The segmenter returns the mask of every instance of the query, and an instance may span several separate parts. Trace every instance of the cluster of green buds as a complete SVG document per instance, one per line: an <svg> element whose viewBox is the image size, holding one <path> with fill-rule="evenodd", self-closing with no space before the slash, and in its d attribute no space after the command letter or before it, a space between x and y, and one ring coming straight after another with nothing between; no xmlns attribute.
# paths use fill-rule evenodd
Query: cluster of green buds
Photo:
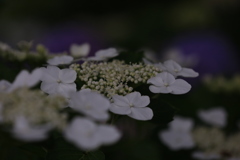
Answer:
<svg viewBox="0 0 240 160"><path fill-rule="evenodd" d="M38 90L30 90L26 88L21 88L14 91L15 92L5 93L0 93L0 103L1 101L0 110L0 115L1 121L5 123L10 125L14 123L17 117L22 116L26 117L30 124L35 125L39 125L47 123L49 123L54 126L60 130L64 128L67 122L67 116L65 113L61 113L60 110L64 108L66 105L66 101L64 97L60 96L47 96L42 92Z"/></svg>
<svg viewBox="0 0 240 160"><path fill-rule="evenodd" d="M99 63L90 61L86 61L82 64L73 64L69 67L73 69L78 73L78 77L84 84L81 89L85 89L88 88L92 90L95 90L103 94L109 98L116 94L121 95L125 95L132 92L133 88L131 84L137 85L138 84L146 83L148 79L155 76L160 72L159 68L155 67L154 65L138 63L139 64L127 64L123 61L118 60L114 60L110 62L101 62Z"/></svg>

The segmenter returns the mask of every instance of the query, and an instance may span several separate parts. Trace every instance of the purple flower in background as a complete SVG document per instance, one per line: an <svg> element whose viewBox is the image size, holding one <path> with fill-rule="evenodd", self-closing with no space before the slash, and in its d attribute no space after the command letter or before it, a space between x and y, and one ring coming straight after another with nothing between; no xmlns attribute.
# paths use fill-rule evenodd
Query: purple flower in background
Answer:
<svg viewBox="0 0 240 160"><path fill-rule="evenodd" d="M90 54L91 55L93 56L96 51L100 49L105 47L104 44L104 37L100 36L100 32L96 32L96 28L95 30L90 28L91 27L86 27L72 24L74 25L70 25L60 26L58 28L54 28L47 33L41 38L38 41L38 43L42 43L44 45L48 48L50 52L56 53L59 52L63 52L65 51L69 53L70 51L70 47L73 43L78 44L89 43L91 47Z"/></svg>
<svg viewBox="0 0 240 160"><path fill-rule="evenodd" d="M224 37L219 34L218 34L211 32L205 32L203 33L197 33L181 36L175 39L171 45L170 44L169 48L175 48L180 50L186 57L190 55L193 55L198 58L198 62L195 67L196 68L192 68L198 72L199 72L200 76L206 73L218 74L221 73L226 73L230 74L236 72L239 66L238 65L238 59L235 57L237 56L233 47L231 43Z"/></svg>

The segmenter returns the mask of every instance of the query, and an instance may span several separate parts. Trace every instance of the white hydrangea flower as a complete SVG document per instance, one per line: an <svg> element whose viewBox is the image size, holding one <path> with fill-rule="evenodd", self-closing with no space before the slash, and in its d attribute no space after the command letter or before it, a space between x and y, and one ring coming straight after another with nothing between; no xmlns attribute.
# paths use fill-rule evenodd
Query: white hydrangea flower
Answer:
<svg viewBox="0 0 240 160"><path fill-rule="evenodd" d="M129 94L128 94L125 96L115 95L112 97L114 102L111 106L110 109L110 111L114 113L123 115L127 115L132 118L139 120L148 120L152 119L153 115L153 111L148 107L146 107L150 102L150 100L148 96L140 96L142 95L138 92L133 92Z"/></svg>
<svg viewBox="0 0 240 160"><path fill-rule="evenodd" d="M21 71L16 77L13 83L8 87L7 92L11 92L16 89L22 87L32 87L36 85L40 80L42 76L42 69L40 68L36 68L38 69L34 69L30 74L28 71L24 70Z"/></svg>
<svg viewBox="0 0 240 160"><path fill-rule="evenodd" d="M193 126L193 120L189 118L184 118L177 116L173 118L175 119L169 124L170 129L173 130L180 132L183 132L188 131L186 132L190 131L189 132L192 130Z"/></svg>
<svg viewBox="0 0 240 160"><path fill-rule="evenodd" d="M80 45L74 44L73 43L70 47L70 54L74 57L84 57L88 55L90 51L90 45L87 43L85 43Z"/></svg>
<svg viewBox="0 0 240 160"><path fill-rule="evenodd" d="M48 124L39 126L31 126L27 120L26 118L21 116L22 117L17 117L14 123L12 132L14 136L15 137L22 140L27 141L38 141L43 140L47 138L47 134L50 129L52 129L52 126Z"/></svg>
<svg viewBox="0 0 240 160"><path fill-rule="evenodd" d="M85 89L78 92L76 92L71 94L69 102L69 106L75 110L79 111L92 118L95 120L104 121L108 119L109 117L108 110L110 106L110 103L108 99L102 95L96 92L92 91L88 89Z"/></svg>
<svg viewBox="0 0 240 160"><path fill-rule="evenodd" d="M109 49L100 50L95 53L95 57L89 57L88 60L93 61L103 61L108 59L111 58L115 57L119 55L118 51L114 48L107 48Z"/></svg>
<svg viewBox="0 0 240 160"><path fill-rule="evenodd" d="M72 92L76 92L76 85L74 82L76 78L77 74L76 71L75 71L71 69L59 69L58 67L54 66L47 66L47 68L41 68L43 72L43 75L41 79L42 83L41 84L41 90L51 95L52 94L58 94L62 95L66 97L69 97L69 93Z"/></svg>
<svg viewBox="0 0 240 160"><path fill-rule="evenodd" d="M0 94L2 92L6 92L11 85L11 83L6 80L0 80Z"/></svg>
<svg viewBox="0 0 240 160"><path fill-rule="evenodd" d="M120 139L120 134L117 129L113 126L107 125L98 125L91 121L85 118L75 118L69 125L65 130L64 134L66 138L67 139L72 142L77 146L82 149L87 150L93 150L101 146L102 145L106 145L114 143Z"/></svg>
<svg viewBox="0 0 240 160"><path fill-rule="evenodd" d="M184 94L190 91L191 87L191 85L185 81L181 79L175 79L175 78L172 74L165 72L161 72L163 73L160 73L156 76L152 78L150 78L147 82L148 84L152 84L149 88L151 92L156 93L163 93L180 94Z"/></svg>
<svg viewBox="0 0 240 160"><path fill-rule="evenodd" d="M69 64L73 61L73 57L66 55L62 55L64 56L56 56L53 58L48 60L47 63L50 65L57 66L58 65Z"/></svg>
<svg viewBox="0 0 240 160"><path fill-rule="evenodd" d="M163 64L166 70L166 71L170 73L176 77L178 76L189 77L197 77L199 74L192 69L188 68L181 67L178 63L172 60L168 60L163 63Z"/></svg>
<svg viewBox="0 0 240 160"><path fill-rule="evenodd" d="M168 125L170 126L169 129L159 132L159 137L163 142L165 144L172 150L187 149L193 148L195 145L193 139L191 135L191 130L193 126L193 121L190 119L183 118L179 117L176 117L173 122L172 122Z"/></svg>
<svg viewBox="0 0 240 160"><path fill-rule="evenodd" d="M225 110L223 108L219 107L220 108L215 108L207 110L201 110L198 112L198 116L205 122L209 124L213 125L217 127L224 127L226 124L227 119L227 115Z"/></svg>
<svg viewBox="0 0 240 160"><path fill-rule="evenodd" d="M211 160L215 159L216 160L221 159L221 156L219 154L213 153L206 153L199 151L195 151L197 152L193 152L192 157L200 160Z"/></svg>

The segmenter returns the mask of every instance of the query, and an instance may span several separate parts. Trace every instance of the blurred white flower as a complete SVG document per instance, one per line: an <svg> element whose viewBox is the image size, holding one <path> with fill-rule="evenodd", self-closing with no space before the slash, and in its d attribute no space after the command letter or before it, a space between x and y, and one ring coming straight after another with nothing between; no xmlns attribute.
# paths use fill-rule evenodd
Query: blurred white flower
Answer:
<svg viewBox="0 0 240 160"><path fill-rule="evenodd" d="M171 73L173 76L178 77L176 76L191 77L197 77L199 74L192 69L188 68L181 67L179 64L172 60L168 60L163 63L163 64L167 72Z"/></svg>
<svg viewBox="0 0 240 160"><path fill-rule="evenodd" d="M188 149L193 148L195 144L194 143L190 132L177 132L173 130L167 130L160 132L159 136L160 138L163 142L165 144L171 149L174 150L184 149Z"/></svg>
<svg viewBox="0 0 240 160"><path fill-rule="evenodd" d="M211 160L215 159L216 160L221 159L221 156L219 154L211 153L206 153L199 151L195 151L197 152L193 152L192 157L200 160Z"/></svg>
<svg viewBox="0 0 240 160"><path fill-rule="evenodd" d="M17 117L14 123L12 132L14 136L15 137L22 140L27 141L38 141L43 140L47 138L47 133L51 128L52 130L52 126L48 124L43 125L39 126L31 126L27 120L27 119L21 116L22 117Z"/></svg>
<svg viewBox="0 0 240 160"><path fill-rule="evenodd" d="M50 65L57 66L58 65L69 64L73 61L73 57L66 55L62 55L64 56L56 56L53 58L48 60L47 63Z"/></svg>
<svg viewBox="0 0 240 160"><path fill-rule="evenodd" d="M166 69L164 65L160 62L157 63L153 65L156 67L162 72L166 71Z"/></svg>
<svg viewBox="0 0 240 160"><path fill-rule="evenodd" d="M80 45L74 44L73 43L70 47L70 54L74 57L84 57L88 55L90 51L90 45L87 43L85 43Z"/></svg>
<svg viewBox="0 0 240 160"><path fill-rule="evenodd" d="M109 49L100 50L95 53L95 57L90 57L86 60L95 61L103 61L108 59L111 58L118 56L119 53L118 52L115 48L107 48Z"/></svg>
<svg viewBox="0 0 240 160"><path fill-rule="evenodd" d="M34 69L30 74L28 71L24 70L21 71L16 77L13 83L9 86L8 87L7 92L10 92L18 88L23 87L32 87L36 85L40 80L42 76L42 69L40 68L36 68L38 69Z"/></svg>
<svg viewBox="0 0 240 160"><path fill-rule="evenodd" d="M78 92L73 93L70 95L69 106L75 110L80 112L94 119L95 120L104 121L108 119L109 117L108 110L110 106L110 104L109 100L102 95L96 92L92 91L88 89L85 89Z"/></svg>
<svg viewBox="0 0 240 160"><path fill-rule="evenodd" d="M191 131L193 127L193 120L189 118L184 118L178 116L174 117L174 120L170 123L169 124L170 129L173 130L180 132Z"/></svg>
<svg viewBox="0 0 240 160"><path fill-rule="evenodd" d="M58 67L54 66L47 66L47 68L41 68L43 73L43 75L41 79L42 81L41 86L41 90L49 94L58 94L62 95L66 97L69 97L69 93L72 92L76 92L76 85L74 82L76 78L77 74L76 71L75 71L71 69L59 69Z"/></svg>
<svg viewBox="0 0 240 160"><path fill-rule="evenodd" d="M5 80L0 80L0 94L2 92L6 92L11 85L11 83Z"/></svg>
<svg viewBox="0 0 240 160"><path fill-rule="evenodd" d="M219 107L220 108L216 108L205 110L200 110L198 113L198 115L201 119L202 120L207 123L213 125L217 127L224 127L226 124L227 119L227 115L225 110L223 108Z"/></svg>
<svg viewBox="0 0 240 160"><path fill-rule="evenodd" d="M101 146L102 145L106 145L111 144L119 140L120 136L120 134L117 129L113 126L107 125L98 125L91 121L87 119L83 118L75 118L69 125L65 130L64 134L66 138L67 139L72 142L77 146L82 149L87 150L93 150Z"/></svg>
<svg viewBox="0 0 240 160"><path fill-rule="evenodd" d="M0 50L5 51L11 48L10 47L10 46L4 43L0 42Z"/></svg>
<svg viewBox="0 0 240 160"><path fill-rule="evenodd" d="M178 117L175 117L174 121L173 121L168 125L170 126L169 129L159 132L159 137L163 142L165 144L172 150L187 149L193 148L195 145L191 134L191 130L193 126L193 121L190 119Z"/></svg>
<svg viewBox="0 0 240 160"><path fill-rule="evenodd" d="M181 79L175 79L175 78L172 74L165 72L161 72L163 73L160 73L156 76L152 78L150 78L147 82L148 84L152 84L149 88L151 92L156 93L163 93L180 94L184 94L191 90L191 85L185 81Z"/></svg>
<svg viewBox="0 0 240 160"><path fill-rule="evenodd" d="M129 94L128 94L125 96L115 95L112 97L114 102L111 106L110 109L110 111L114 113L123 115L127 115L132 118L139 120L148 120L152 119L153 115L153 111L150 108L146 107L150 102L150 100L148 96L140 96L142 95L138 92L133 92Z"/></svg>

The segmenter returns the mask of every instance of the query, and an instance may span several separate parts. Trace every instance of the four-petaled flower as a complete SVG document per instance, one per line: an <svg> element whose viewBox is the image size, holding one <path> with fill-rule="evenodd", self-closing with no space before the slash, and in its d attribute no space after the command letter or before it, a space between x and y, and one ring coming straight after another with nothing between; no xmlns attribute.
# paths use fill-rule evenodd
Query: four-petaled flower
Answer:
<svg viewBox="0 0 240 160"><path fill-rule="evenodd" d="M164 62L163 65L165 70L170 73L174 76L177 77L177 76L190 77L197 77L199 74L192 69L188 68L181 67L178 63L172 60L168 60Z"/></svg>
<svg viewBox="0 0 240 160"><path fill-rule="evenodd" d="M88 89L85 89L71 94L69 102L69 106L75 110L80 112L96 120L103 121L107 120L109 117L108 110L110 106L110 103L108 99L99 93L92 91Z"/></svg>
<svg viewBox="0 0 240 160"><path fill-rule="evenodd" d="M53 58L48 60L47 63L50 65L56 66L59 65L69 64L73 61L73 57L66 55L62 55L64 56L56 56Z"/></svg>
<svg viewBox="0 0 240 160"><path fill-rule="evenodd" d="M117 129L113 126L107 125L98 125L96 124L92 121L88 119L84 118L78 118L80 117L76 118L69 124L65 130L64 134L66 138L67 139L75 144L75 145L84 150L93 150L101 146L102 145L106 145L111 144L119 140L121 136Z"/></svg>
<svg viewBox="0 0 240 160"><path fill-rule="evenodd" d="M152 78L150 78L147 82L148 84L152 84L149 88L151 92L156 93L163 93L180 94L184 94L191 90L191 85L189 84L185 81L181 79L175 79L175 77L171 74L167 72L163 72L161 73L160 73L156 76Z"/></svg>
<svg viewBox="0 0 240 160"><path fill-rule="evenodd" d="M41 86L41 90L49 94L58 94L62 95L66 97L69 97L69 93L72 92L76 92L76 85L74 82L76 78L77 72L71 69L62 69L62 70L55 66L47 66L47 68L42 68L43 74L42 78L41 79L42 81Z"/></svg>
<svg viewBox="0 0 240 160"><path fill-rule="evenodd" d="M148 107L146 107L150 102L150 100L148 96L140 96L142 95L138 92L133 92L129 94L128 94L125 96L115 95L112 97L114 102L111 106L110 109L111 112L122 115L127 115L132 118L139 120L148 120L152 119L153 115L153 111Z"/></svg>
<svg viewBox="0 0 240 160"><path fill-rule="evenodd" d="M119 53L118 52L115 48L107 48L109 49L100 50L95 53L95 57L90 57L86 60L95 61L102 61L118 56Z"/></svg>

